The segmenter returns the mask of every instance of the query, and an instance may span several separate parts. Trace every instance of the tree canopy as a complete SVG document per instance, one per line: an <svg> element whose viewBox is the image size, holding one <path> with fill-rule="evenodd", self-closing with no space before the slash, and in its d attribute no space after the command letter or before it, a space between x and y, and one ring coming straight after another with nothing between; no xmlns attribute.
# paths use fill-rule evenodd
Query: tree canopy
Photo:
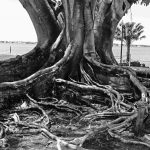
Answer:
<svg viewBox="0 0 150 150"><path fill-rule="evenodd" d="M131 43L135 41L140 40L146 37L145 35L142 35L144 31L144 26L141 25L141 23L137 23L137 24L134 22L125 22L127 23L122 23L117 27L115 37L116 40L120 40L121 42L122 34L123 34L123 39L126 44L128 40L130 40L130 44ZM123 28L123 33L122 31L122 26Z"/></svg>

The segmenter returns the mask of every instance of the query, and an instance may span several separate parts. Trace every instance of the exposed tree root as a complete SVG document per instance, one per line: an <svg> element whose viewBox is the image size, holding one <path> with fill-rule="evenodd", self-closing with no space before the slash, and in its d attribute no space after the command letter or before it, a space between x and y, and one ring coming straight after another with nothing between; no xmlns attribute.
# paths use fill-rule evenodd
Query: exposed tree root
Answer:
<svg viewBox="0 0 150 150"><path fill-rule="evenodd" d="M142 86L144 85L140 83L136 76L135 72L131 69L127 67L124 67L116 65L117 66L113 65L108 65L100 63L92 59L93 60L87 60L97 67L102 70L104 70L109 73L111 74L112 73L117 73L115 72L121 73L125 73L130 77L128 78L132 81L133 85L139 89L141 93L141 99L144 101L148 101L147 93L148 95L146 87Z"/></svg>
<svg viewBox="0 0 150 150"><path fill-rule="evenodd" d="M42 132L48 137L53 140L57 141L57 146L58 150L68 149L69 150L69 149L72 150L87 150L85 149L80 146L69 143L63 140L62 140L56 136L52 134L47 130L44 128L39 129L42 131L40 132Z"/></svg>
<svg viewBox="0 0 150 150"><path fill-rule="evenodd" d="M12 96L20 94L20 93L25 94L31 103L32 107L37 108L42 113L41 117L32 123L23 123L18 120L17 125L20 124L20 127L24 128L23 125L29 128L37 128L39 133L44 133L48 137L52 139L57 141L57 145L58 149L61 147L67 147L71 149L82 149L80 146L74 145L64 141L60 139L56 136L52 134L46 129L49 124L49 117L46 112L46 110L52 109L62 113L67 113L67 112L76 114L76 117L80 118L79 123L85 120L89 124L98 120L109 120L109 123L105 126L100 127L99 130L103 129L107 129L109 133L112 137L120 139L122 142L136 144L138 140L129 140L124 137L123 131L127 128L131 127L136 119L135 128L136 129L131 131L132 135L136 135L136 133L138 137L145 129L144 124L145 119L149 113L148 111L149 105L145 99L149 96L142 95L141 100L136 102L136 99L133 103L129 102L125 99L124 95L121 95L118 91L107 85L102 85L94 80L86 71L81 64L81 69L83 77L86 82L82 83L75 81L72 82L67 80L53 78L53 77L64 63L65 63L72 54L71 50L73 45L69 45L69 46L63 58L57 63L52 67L41 70L35 74L21 81L14 82L10 83L1 83L0 87L2 91L2 98L6 98L8 90ZM39 98L39 100L35 100L27 93L34 83L35 82L39 81L39 79L44 77L48 75L50 80L52 80L55 86L53 90L56 92L54 92L58 97L59 99L50 98L50 102L47 98ZM127 68L122 68L110 66L107 66L109 72L112 73L115 71L127 73L132 81L136 87L138 87L142 94L147 92L144 86L141 86L140 82L136 78L135 74ZM90 96L99 96L103 96L103 99L98 101L99 105L98 106L90 100ZM83 111L87 111L83 107L81 111L79 108L79 104L83 106L83 105L89 108L88 114L84 114ZM107 106L108 102L110 106L101 112L100 108L100 104ZM59 104L60 100L64 100L72 105ZM148 144L143 141L138 143L143 145L150 146ZM46 128L42 128L41 125L42 123ZM105 102L105 98L108 98L107 102ZM23 109L30 109L28 107ZM65 119L60 118L64 121ZM120 135L121 131L123 134ZM93 110L94 108L94 114L92 110ZM136 105L134 105L135 101ZM143 133L142 137L145 133ZM4 90L7 89L7 91Z"/></svg>
<svg viewBox="0 0 150 150"><path fill-rule="evenodd" d="M136 67L130 67L136 72L137 76L145 78L143 77L148 78L150 77L150 68Z"/></svg>
<svg viewBox="0 0 150 150"><path fill-rule="evenodd" d="M36 104L44 108L45 110L47 107L48 110L52 109L56 109L58 111L62 112L66 112L75 113L77 116L82 114L80 111L75 109L68 106L55 104L48 103L42 102L38 102L32 98L27 94L26 93L27 96L30 100L32 102L35 104Z"/></svg>
<svg viewBox="0 0 150 150"><path fill-rule="evenodd" d="M4 102L4 99L10 97L14 97L16 96L25 94L35 83L36 82L40 80L42 77L42 79L47 76L49 75L51 76L51 80L58 72L57 71L59 70L61 66L67 62L69 58L67 57L71 57L72 53L72 44L70 44L66 50L66 51L63 58L54 65L51 67L44 69L40 70L34 74L25 79L14 82L5 82L0 84L0 93L1 103Z"/></svg>
<svg viewBox="0 0 150 150"><path fill-rule="evenodd" d="M136 106L132 105L126 103L124 99L116 90L114 90L109 86L99 85L101 84L97 83L90 78L86 72L84 72L87 76L89 78L90 84L81 84L77 82L73 82L61 79L52 79L56 87L53 89L57 92L59 91L61 96L60 100L52 98L40 98L37 101L27 94L26 95L30 102L32 107L39 109L41 114L41 117L32 123L26 123L22 121L18 121L17 125L20 125L20 128L25 128L24 132L26 132L32 128L36 128L35 132L43 133L49 138L53 140L57 141L57 148L61 147L72 149L82 149L81 146L74 145L64 141L60 139L56 136L52 134L48 131L47 126L49 123L49 117L45 111L51 109L53 109L59 112L67 113L67 112L71 113L75 113L79 118L79 124L84 121L90 124L99 120L109 120L107 125L99 128L99 130L107 129L110 135L115 138L120 139L122 142L135 144L137 143L142 145L149 146L147 142L138 142L138 140L130 140L131 137L125 137L124 132L125 129L133 126L133 122L137 119L136 124L138 123L143 125L143 122L149 110L144 108L149 108L149 105L147 105L146 101L144 105L142 100L141 103L137 102ZM100 109L96 109L100 106L95 106L95 103L92 104L90 99L86 98L89 94L89 97L93 95L99 96L103 95L104 97L108 98L111 105L109 108L102 111L102 113ZM94 113L90 112L90 111L86 114L81 115L82 111L76 106L77 102L90 108L96 108ZM58 104L62 97L68 103L73 104L73 108L68 105ZM65 91L72 92L72 95L69 100L64 98ZM103 100L98 102L101 104L106 105ZM132 136L137 133L133 131L130 131ZM42 124L46 127L42 128L41 124ZM144 127L142 125L142 131L144 131ZM87 140L85 137L83 144ZM23 110L31 108L28 107ZM139 133L139 131L136 132ZM119 98L119 103L118 101Z"/></svg>

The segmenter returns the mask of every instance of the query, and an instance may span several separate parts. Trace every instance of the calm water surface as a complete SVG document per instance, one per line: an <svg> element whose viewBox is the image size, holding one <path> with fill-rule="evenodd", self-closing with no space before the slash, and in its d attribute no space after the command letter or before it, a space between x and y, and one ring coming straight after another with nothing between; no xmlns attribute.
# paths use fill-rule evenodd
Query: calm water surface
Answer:
<svg viewBox="0 0 150 150"><path fill-rule="evenodd" d="M131 60L134 61L140 61L140 62L145 64L150 67L150 47L131 47ZM114 54L117 60L120 61L120 47L118 46L114 46L113 49ZM125 45L123 48L123 60L126 60L126 53L127 51Z"/></svg>
<svg viewBox="0 0 150 150"><path fill-rule="evenodd" d="M28 52L34 48L36 44L32 44L16 43L0 43L0 54L2 54L4 55L0 57L5 57L4 54L7 56L10 55L10 45L11 47L11 55L20 55L24 54ZM131 60L134 61L140 61L141 63L145 63L146 65L150 67L150 47L131 47ZM113 52L117 60L117 61L121 61L119 60L120 56L120 46L114 46L113 48ZM123 50L123 60L126 60L126 48L124 45Z"/></svg>
<svg viewBox="0 0 150 150"><path fill-rule="evenodd" d="M14 55L20 55L24 54L28 52L34 48L36 44L32 44L18 43L0 43L0 54L3 54L10 55L10 45L11 47L11 54Z"/></svg>

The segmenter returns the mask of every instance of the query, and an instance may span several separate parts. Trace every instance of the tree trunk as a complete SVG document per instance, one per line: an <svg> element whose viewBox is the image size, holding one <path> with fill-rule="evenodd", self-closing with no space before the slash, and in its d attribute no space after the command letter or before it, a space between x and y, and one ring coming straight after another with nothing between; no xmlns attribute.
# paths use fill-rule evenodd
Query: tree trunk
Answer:
<svg viewBox="0 0 150 150"><path fill-rule="evenodd" d="M118 24L121 19L125 14L130 7L131 7L131 3L125 0L121 0L105 1L100 0L99 5L99 10L96 14L94 25L95 39L95 47L97 52L101 59L102 63L109 64L117 64L117 63L112 52L113 40L115 32L115 30Z"/></svg>
<svg viewBox="0 0 150 150"><path fill-rule="evenodd" d="M83 9L83 2L80 2L80 0L73 0L67 1L63 0L64 7L65 11L66 25L66 33L67 43L73 42L74 47L73 48L74 53L72 57L68 62L68 63L64 68L65 71L62 73L61 77L65 79L66 79L70 76L77 76L77 73L76 75L78 69L77 68L79 67L80 61L82 57L83 50L84 34L84 26Z"/></svg>
<svg viewBox="0 0 150 150"><path fill-rule="evenodd" d="M20 1L23 6L27 11L32 21L35 28L36 34L37 32L37 37L38 41L36 47L30 52L22 56L18 56L9 60L3 61L0 62L0 82L13 81L19 80L25 78L39 70L44 64L47 60L49 56L49 51L50 47L52 44L56 39L60 31L57 22L50 5L49 6L46 0L42 1L42 2L37 0L33 1L25 0L20 0Z"/></svg>

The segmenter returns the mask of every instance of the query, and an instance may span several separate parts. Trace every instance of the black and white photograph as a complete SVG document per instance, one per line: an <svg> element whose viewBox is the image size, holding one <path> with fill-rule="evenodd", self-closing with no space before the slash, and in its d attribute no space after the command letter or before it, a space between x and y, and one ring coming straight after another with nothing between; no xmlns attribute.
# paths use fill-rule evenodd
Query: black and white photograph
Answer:
<svg viewBox="0 0 150 150"><path fill-rule="evenodd" d="M150 150L150 0L0 0L0 150Z"/></svg>

